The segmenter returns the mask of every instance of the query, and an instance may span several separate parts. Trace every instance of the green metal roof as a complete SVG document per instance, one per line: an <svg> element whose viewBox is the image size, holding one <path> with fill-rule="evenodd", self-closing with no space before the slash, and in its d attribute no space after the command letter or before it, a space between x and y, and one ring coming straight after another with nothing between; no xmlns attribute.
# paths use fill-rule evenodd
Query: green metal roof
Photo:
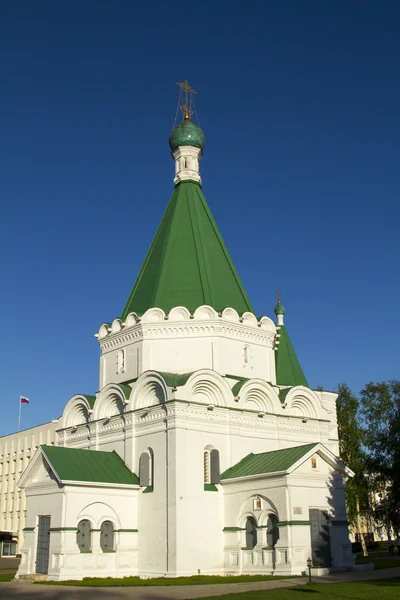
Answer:
<svg viewBox="0 0 400 600"><path fill-rule="evenodd" d="M308 384L296 355L288 334L286 329L283 325L276 328L280 335L278 348L275 354L276 370L276 381L277 385L297 386L303 386L308 387Z"/></svg>
<svg viewBox="0 0 400 600"><path fill-rule="evenodd" d="M243 458L240 462L226 470L221 476L221 480L243 477L261 474L268 474L278 472L286 471L294 464L311 450L316 447L319 443L314 443L305 445L289 448L263 453L257 454L252 453Z"/></svg>
<svg viewBox="0 0 400 600"><path fill-rule="evenodd" d="M139 481L137 475L131 472L120 457L115 451L110 452L76 449L43 445L42 444L41 448L60 481L65 482L71 481L80 482L103 483L117 484L138 485Z"/></svg>
<svg viewBox="0 0 400 600"><path fill-rule="evenodd" d="M228 307L232 307L240 314L247 311L254 312L202 192L200 185L194 182L186 181L176 186L170 201L121 316L123 320L131 312L142 314L148 309L154 307L162 308L167 314L174 306L183 306L192 312L201 305L209 305L219 312Z"/></svg>

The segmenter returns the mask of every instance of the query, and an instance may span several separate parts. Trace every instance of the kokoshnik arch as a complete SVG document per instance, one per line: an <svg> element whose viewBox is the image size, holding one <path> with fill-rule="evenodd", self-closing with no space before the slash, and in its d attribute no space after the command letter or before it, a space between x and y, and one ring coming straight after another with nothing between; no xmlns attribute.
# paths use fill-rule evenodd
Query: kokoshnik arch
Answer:
<svg viewBox="0 0 400 600"><path fill-rule="evenodd" d="M353 564L346 517L344 488L351 471L339 460L335 393L310 390L284 324L285 310L279 300L275 310L277 322L255 313L201 190L200 163L205 144L204 132L191 120L193 91L185 81L183 88L183 121L173 129L169 141L175 166L174 192L123 311L112 323L101 324L97 336L101 348L99 392L93 395L74 395L67 403L62 417L57 423L54 444L40 444L18 483L26 492L27 512L18 577L41 573L51 580L78 579L89 576L176 576L203 573L253 573L298 574L305 570L307 559L311 555L315 565L346 569Z"/></svg>

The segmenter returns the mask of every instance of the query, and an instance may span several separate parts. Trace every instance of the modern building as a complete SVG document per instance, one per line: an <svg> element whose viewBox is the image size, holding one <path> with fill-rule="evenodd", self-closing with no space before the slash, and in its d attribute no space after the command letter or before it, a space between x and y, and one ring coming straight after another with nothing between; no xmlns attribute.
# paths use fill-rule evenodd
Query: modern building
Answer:
<svg viewBox="0 0 400 600"><path fill-rule="evenodd" d="M79 579L88 576L174 576L198 574L259 573L298 574L304 571L309 555L316 564L343 569L353 565L344 498L345 479L352 474L338 458L335 393L310 389L291 343L284 321L285 309L279 301L274 311L278 322L255 313L202 192L199 166L205 144L203 131L190 120L189 103L183 103L183 122L173 129L169 140L175 167L174 192L123 311L112 323L101 324L97 335L101 350L99 392L91 396L78 394L69 399L57 424L56 437L30 443L31 459L18 483L26 495L26 514L19 577L35 574L46 574L50 580Z"/></svg>

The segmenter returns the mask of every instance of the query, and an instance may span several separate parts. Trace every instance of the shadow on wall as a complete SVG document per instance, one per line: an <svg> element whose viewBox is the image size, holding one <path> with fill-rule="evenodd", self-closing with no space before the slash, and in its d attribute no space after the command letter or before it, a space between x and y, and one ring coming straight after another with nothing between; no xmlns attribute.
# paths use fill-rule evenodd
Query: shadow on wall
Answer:
<svg viewBox="0 0 400 600"><path fill-rule="evenodd" d="M332 566L331 546L332 521L346 519L344 494L342 495L340 490L344 484L343 475L336 471L330 476L328 487L330 492L327 499L331 511L314 508L310 508L309 513L309 517L311 525L311 541L313 566L329 567Z"/></svg>

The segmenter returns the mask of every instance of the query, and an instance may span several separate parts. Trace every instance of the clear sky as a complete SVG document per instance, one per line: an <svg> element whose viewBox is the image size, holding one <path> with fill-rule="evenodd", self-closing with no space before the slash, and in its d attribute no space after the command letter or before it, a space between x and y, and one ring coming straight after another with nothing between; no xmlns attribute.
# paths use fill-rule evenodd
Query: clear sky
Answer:
<svg viewBox="0 0 400 600"><path fill-rule="evenodd" d="M0 3L0 73L1 325L0 436L16 429L20 394L30 397L31 405L22 407L22 428L57 418L72 394L97 392L99 349L94 335L104 321L111 321L120 314L173 189L174 168L167 141L175 117L178 89L174 83L187 79L198 92L195 104L207 140L202 164L203 190L257 313L272 316L278 287L287 310L285 322L310 386L332 389L344 381L357 393L367 381L399 378L400 281L399 276L400 3L396 1L310 0L205 0L201 2L113 0L23 0Z"/></svg>

